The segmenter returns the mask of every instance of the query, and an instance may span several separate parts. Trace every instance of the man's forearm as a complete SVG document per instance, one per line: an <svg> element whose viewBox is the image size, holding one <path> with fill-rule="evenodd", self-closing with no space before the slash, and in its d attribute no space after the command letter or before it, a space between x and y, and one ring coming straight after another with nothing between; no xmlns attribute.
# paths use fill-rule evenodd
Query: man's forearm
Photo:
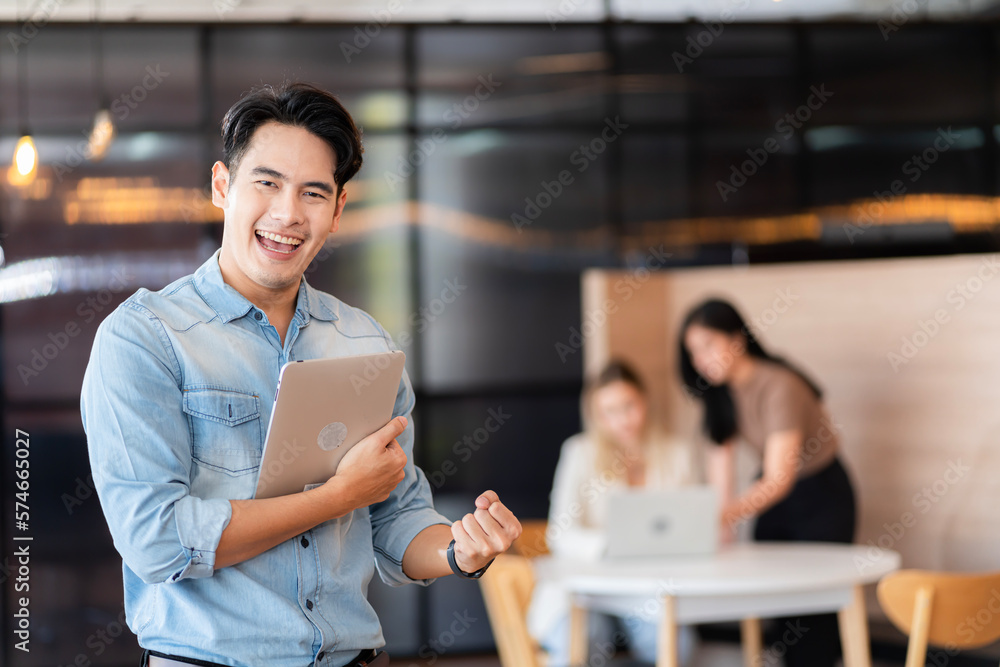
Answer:
<svg viewBox="0 0 1000 667"><path fill-rule="evenodd" d="M215 570L248 560L326 521L343 516L354 509L344 493L337 493L338 487L321 487L308 491L275 498L251 500L231 500L232 516L222 535L216 551Z"/></svg>
<svg viewBox="0 0 1000 667"><path fill-rule="evenodd" d="M522 530L519 520L503 505L495 491L488 490L476 498L474 513L467 514L460 520L451 525L437 524L424 529L413 538L404 553L402 566L403 574L414 580L431 579L452 573L448 560L447 549L453 538L457 541L454 552L456 565L462 573L472 574L488 566L496 556L506 551L521 534Z"/></svg>
<svg viewBox="0 0 1000 667"><path fill-rule="evenodd" d="M453 538L450 526L439 524L427 527L415 536L408 546L404 553L402 568L405 575L414 580L432 579L448 575L452 573L447 560L447 548Z"/></svg>

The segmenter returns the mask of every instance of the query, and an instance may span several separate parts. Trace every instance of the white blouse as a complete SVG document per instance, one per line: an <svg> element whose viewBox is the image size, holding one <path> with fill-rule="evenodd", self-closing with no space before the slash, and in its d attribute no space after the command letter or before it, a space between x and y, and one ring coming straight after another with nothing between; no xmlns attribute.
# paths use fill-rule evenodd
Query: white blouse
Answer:
<svg viewBox="0 0 1000 667"><path fill-rule="evenodd" d="M550 498L550 507L546 537L549 549L556 556L595 560L603 555L605 548L605 527L607 520L608 496L629 489L625 475L615 475L597 470L598 449L594 441L583 432L567 439L562 446ZM699 483L693 447L684 441L664 436L647 444L643 490L664 490ZM536 638L542 639L569 609L568 595L550 582L538 581L528 616L529 627Z"/></svg>

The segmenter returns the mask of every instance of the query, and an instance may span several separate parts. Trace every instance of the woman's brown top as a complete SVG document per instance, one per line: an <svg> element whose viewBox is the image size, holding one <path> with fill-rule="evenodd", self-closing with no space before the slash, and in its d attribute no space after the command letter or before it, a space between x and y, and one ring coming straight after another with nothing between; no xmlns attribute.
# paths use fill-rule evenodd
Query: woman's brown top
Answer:
<svg viewBox="0 0 1000 667"><path fill-rule="evenodd" d="M746 442L763 455L767 438L774 433L791 430L799 430L804 438L797 473L798 478L806 477L822 469L832 461L838 449L838 435L836 427L807 383L798 375L780 364L755 358L755 369L750 378L741 386L729 385L736 411L738 433Z"/></svg>

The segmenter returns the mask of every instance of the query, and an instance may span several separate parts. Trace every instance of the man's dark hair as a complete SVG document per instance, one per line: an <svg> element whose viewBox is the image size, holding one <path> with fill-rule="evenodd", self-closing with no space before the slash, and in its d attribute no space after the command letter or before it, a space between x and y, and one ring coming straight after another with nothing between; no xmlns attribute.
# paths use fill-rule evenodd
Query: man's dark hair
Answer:
<svg viewBox="0 0 1000 667"><path fill-rule="evenodd" d="M363 149L360 132L346 108L331 94L307 83L282 84L277 90L268 84L254 89L229 108L222 122L222 133L224 152L223 161L233 176L249 146L253 134L262 125L271 121L305 129L328 143L334 152L336 161L334 175L337 191L358 172L362 164Z"/></svg>

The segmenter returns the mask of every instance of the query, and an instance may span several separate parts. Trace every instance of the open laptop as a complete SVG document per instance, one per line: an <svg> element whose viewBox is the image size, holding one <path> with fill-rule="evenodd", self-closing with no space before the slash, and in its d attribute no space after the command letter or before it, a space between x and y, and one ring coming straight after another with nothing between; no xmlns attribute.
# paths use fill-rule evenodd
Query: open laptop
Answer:
<svg viewBox="0 0 1000 667"><path fill-rule="evenodd" d="M668 491L626 491L609 496L606 535L606 557L610 559L637 557L657 557L714 554L718 546L719 502L716 490L709 486L690 486Z"/></svg>
<svg viewBox="0 0 1000 667"><path fill-rule="evenodd" d="M289 362L282 367L259 472L255 498L269 498L296 493L325 482L334 475L342 458L351 447L386 424L391 419L406 356L401 350L373 354Z"/></svg>

